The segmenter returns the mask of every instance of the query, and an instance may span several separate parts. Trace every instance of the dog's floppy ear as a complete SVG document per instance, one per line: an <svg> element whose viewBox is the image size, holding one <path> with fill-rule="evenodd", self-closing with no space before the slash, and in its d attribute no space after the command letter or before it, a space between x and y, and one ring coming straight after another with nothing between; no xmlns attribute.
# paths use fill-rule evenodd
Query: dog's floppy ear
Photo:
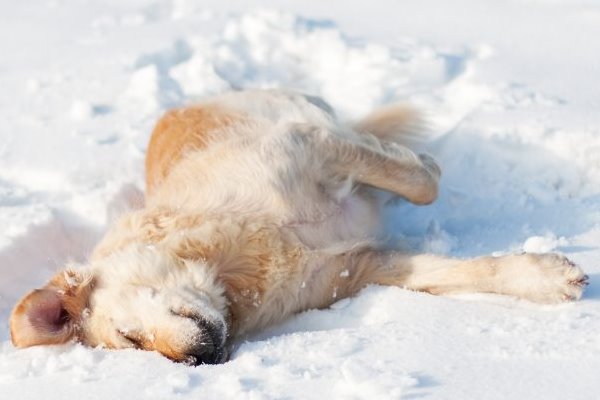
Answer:
<svg viewBox="0 0 600 400"><path fill-rule="evenodd" d="M73 338L76 333L83 313L86 308L93 285L93 279L73 270L67 270L58 274L43 288L34 290L22 298L13 310L10 321L11 340L16 347L26 347L44 344L62 344Z"/></svg>

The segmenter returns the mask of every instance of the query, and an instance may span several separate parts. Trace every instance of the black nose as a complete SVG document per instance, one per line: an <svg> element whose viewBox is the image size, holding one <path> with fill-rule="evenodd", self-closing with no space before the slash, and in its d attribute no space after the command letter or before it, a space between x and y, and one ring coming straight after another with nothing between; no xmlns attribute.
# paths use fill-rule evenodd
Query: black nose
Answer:
<svg viewBox="0 0 600 400"><path fill-rule="evenodd" d="M186 361L191 365L197 366L203 364L215 364L219 363L218 351L215 350L214 346L207 344L202 344L187 353Z"/></svg>
<svg viewBox="0 0 600 400"><path fill-rule="evenodd" d="M187 362L192 365L209 364L217 364L223 362L225 358L223 342L224 329L221 324L212 323L201 319L197 319L196 322L201 329L203 334L198 340L196 344L186 352Z"/></svg>

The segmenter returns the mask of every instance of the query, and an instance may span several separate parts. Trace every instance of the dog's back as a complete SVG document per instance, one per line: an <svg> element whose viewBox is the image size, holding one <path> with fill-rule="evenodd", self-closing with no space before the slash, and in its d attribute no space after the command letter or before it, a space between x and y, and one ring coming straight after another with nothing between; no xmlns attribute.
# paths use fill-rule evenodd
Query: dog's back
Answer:
<svg viewBox="0 0 600 400"><path fill-rule="evenodd" d="M219 142L243 139L242 135L254 136L266 132L231 129L233 125L238 127L243 124L272 124L298 122L312 123L318 126L331 125L333 116L330 107L325 103L306 96L290 92L274 91L257 91L232 92L213 98L208 102L189 107L169 111L156 123L148 148L146 158L146 195L151 194L164 180L173 166L179 162L184 155L197 151L205 150L208 146Z"/></svg>

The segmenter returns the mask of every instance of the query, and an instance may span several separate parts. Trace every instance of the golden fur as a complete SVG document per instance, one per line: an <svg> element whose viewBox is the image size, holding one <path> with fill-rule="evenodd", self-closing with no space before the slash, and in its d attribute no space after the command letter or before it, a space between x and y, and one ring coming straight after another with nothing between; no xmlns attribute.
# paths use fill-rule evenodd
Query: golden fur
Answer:
<svg viewBox="0 0 600 400"><path fill-rule="evenodd" d="M170 170L186 153L205 148L211 140L211 136L216 132L231 125L235 122L239 122L243 117L232 112L227 112L215 106L209 104L201 107L193 107L169 111L158 121L153 131L146 156L146 193L150 194L164 179Z"/></svg>
<svg viewBox="0 0 600 400"><path fill-rule="evenodd" d="M395 285L436 294L467 292L489 292L517 296L537 302L551 303L580 298L587 277L566 258L553 254L528 254L460 260L425 254L411 254L379 249L377 239L378 220L384 191L418 204L430 204L437 196L440 169L429 155L415 154L403 145L420 124L417 112L406 106L394 106L377 111L352 126L337 121L329 107L320 99L284 91L247 91L222 95L200 105L167 112L158 122L149 144L146 161L146 208L124 215L98 245L88 264L80 269L61 272L42 289L29 293L15 307L10 322L12 343L20 347L76 340L89 345L156 350L174 360L193 364L225 361L227 346L235 339L306 309L326 307L339 299L354 295L367 284Z"/></svg>

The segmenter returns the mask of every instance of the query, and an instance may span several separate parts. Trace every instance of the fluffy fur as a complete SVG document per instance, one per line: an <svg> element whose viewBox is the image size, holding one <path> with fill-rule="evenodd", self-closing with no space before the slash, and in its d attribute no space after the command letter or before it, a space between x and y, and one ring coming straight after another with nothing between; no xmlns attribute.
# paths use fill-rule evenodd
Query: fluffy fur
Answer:
<svg viewBox="0 0 600 400"><path fill-rule="evenodd" d="M416 204L430 204L437 196L440 169L430 156L414 153L404 146L421 124L417 113L408 106L394 106L379 110L353 125L338 121L329 107L320 99L285 91L245 91L225 94L193 107L170 111L157 123L149 145L146 162L146 208L125 215L102 239L86 267L59 273L45 287L29 293L15 307L10 322L12 342L19 347L76 340L93 347L154 349L174 360L192 364L224 362L228 344L239 337L265 327L302 310L325 307L342 298L351 296L368 284L394 285L435 294L482 292L506 294L542 303L555 303L580 298L587 276L567 259L555 254L525 254L460 260L425 254L412 254L380 249L377 241L382 192L387 192Z"/></svg>

